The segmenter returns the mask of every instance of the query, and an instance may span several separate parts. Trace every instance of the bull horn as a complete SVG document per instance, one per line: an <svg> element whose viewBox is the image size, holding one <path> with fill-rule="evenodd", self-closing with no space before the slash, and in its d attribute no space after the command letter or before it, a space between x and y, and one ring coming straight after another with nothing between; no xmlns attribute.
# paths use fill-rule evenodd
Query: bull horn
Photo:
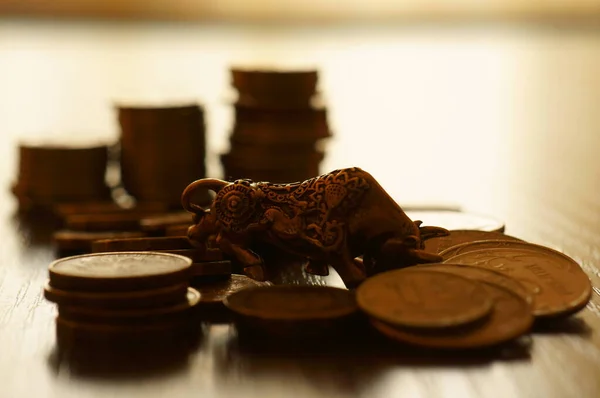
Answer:
<svg viewBox="0 0 600 398"><path fill-rule="evenodd" d="M422 227L419 227L421 241L424 241L433 238L437 237L441 237L449 235L449 231L447 229L439 227L431 226L426 226Z"/></svg>
<svg viewBox="0 0 600 398"><path fill-rule="evenodd" d="M213 191L217 193L224 187L230 183L219 179L209 178L203 178L195 181L191 183L186 187L181 196L181 204L185 210L191 213L200 213L204 214L205 210L201 207L191 202L190 199L193 192L200 188L205 188Z"/></svg>

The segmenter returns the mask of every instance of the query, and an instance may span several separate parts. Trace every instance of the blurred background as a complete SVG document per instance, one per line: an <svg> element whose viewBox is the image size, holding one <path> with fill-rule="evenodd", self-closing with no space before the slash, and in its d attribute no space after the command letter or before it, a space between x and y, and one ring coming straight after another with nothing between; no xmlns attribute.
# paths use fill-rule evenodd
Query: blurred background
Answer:
<svg viewBox="0 0 600 398"><path fill-rule="evenodd" d="M573 234L597 234L600 223L600 161L597 153L600 148L600 3L596 0L493 0L397 1L389 0L317 1L288 2L264 0L242 1L136 0L130 1L0 0L0 164L5 194L16 169L15 147L23 140L115 141L119 133L115 104L158 105L197 102L205 106L208 176L223 176L218 155L228 150L235 96L230 83L229 67L317 68L319 72L319 90L326 106L332 135L320 171L356 165L372 173L400 204L455 206L507 220L507 232L519 234L519 223L538 222L540 226L537 238L543 240L545 222L560 229L564 220L578 218ZM544 203L563 207L565 212L548 220ZM577 209L581 202L594 211L582 215ZM568 246L569 242L545 242Z"/></svg>

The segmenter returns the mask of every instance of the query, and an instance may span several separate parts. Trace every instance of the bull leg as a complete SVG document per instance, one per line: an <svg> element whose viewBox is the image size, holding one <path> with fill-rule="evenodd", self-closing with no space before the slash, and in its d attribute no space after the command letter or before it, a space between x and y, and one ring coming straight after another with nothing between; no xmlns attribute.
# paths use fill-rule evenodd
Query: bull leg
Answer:
<svg viewBox="0 0 600 398"><path fill-rule="evenodd" d="M219 246L223 252L233 256L244 266L244 273L253 279L260 281L266 280L265 275L264 264L261 258L251 251L229 241L228 239L220 238L218 240Z"/></svg>
<svg viewBox="0 0 600 398"><path fill-rule="evenodd" d="M351 255L348 248L343 247L339 254L340 255L331 258L332 265L340 276L347 288L356 288L367 276L364 268L362 262L357 262Z"/></svg>
<svg viewBox="0 0 600 398"><path fill-rule="evenodd" d="M379 253L385 258L376 260L382 260L388 262L399 262L408 265L412 265L424 263L436 263L444 261L442 257L434 253L430 253L423 250L407 247L406 242L402 239L393 237L384 242Z"/></svg>

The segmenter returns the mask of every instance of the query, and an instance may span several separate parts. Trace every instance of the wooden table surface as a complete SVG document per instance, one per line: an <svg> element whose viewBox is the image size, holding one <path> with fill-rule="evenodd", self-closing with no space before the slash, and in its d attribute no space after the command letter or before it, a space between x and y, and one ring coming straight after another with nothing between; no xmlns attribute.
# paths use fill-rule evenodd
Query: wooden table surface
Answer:
<svg viewBox="0 0 600 398"><path fill-rule="evenodd" d="M382 397L591 397L600 397L600 159L597 154L600 147L600 89L596 73L562 73L570 71L600 71L600 54L586 32L576 46L556 47L543 37L531 40L529 49L548 64L527 76L527 62L524 57L520 85L510 86L515 128L503 130L490 142L493 159L486 161L484 140L460 141L449 151L429 145L427 135L413 137L415 147L396 157L384 144L381 152L346 154L342 144L333 144L327 169L354 162L372 172L395 197L418 179L429 195L435 182L445 198L453 186L459 191L470 187L464 198L468 207L506 220L507 233L564 251L578 261L591 279L595 289L587 308L568 321L551 328L535 328L530 335L500 352L444 355L410 349L367 335L349 343L293 350L240 346L232 325L206 325L201 343L192 352L167 363L161 357L130 364L125 360L115 365L117 372L77 364L62 358L56 347L54 328L55 306L44 300L41 289L47 277L47 265L56 257L46 235L34 233L14 216L16 205L7 188L14 177L14 167L1 167L0 217L0 398L34 397L263 397ZM20 126L7 110L2 135L2 165L13 163ZM342 137L346 126L350 130L357 110L340 102L339 112L332 115ZM478 129L479 123L493 131L497 127L489 118L500 120L509 115L490 112L473 125L455 125L457 133L462 127ZM339 278L306 278L298 271L289 274L307 283L341 284ZM420 162L433 150L437 157L424 168L407 169L407 162ZM16 76L12 90L16 96L20 77L24 88L27 77ZM470 151L479 155L457 165ZM365 139L352 135L354 149ZM426 128L436 122L420 118ZM23 114L25 123L36 116ZM333 94L329 104L336 110Z"/></svg>

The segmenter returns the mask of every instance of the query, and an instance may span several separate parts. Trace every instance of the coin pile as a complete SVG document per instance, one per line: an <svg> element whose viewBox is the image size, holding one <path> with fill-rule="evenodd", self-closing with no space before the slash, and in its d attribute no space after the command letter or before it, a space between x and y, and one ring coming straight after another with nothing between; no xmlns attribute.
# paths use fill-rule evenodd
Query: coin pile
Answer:
<svg viewBox="0 0 600 398"><path fill-rule="evenodd" d="M36 209L47 209L58 203L106 200L110 198L110 191L105 181L105 177L108 157L108 147L103 145L84 147L45 145L19 145L19 154L18 177L11 190L18 200L20 211L28 211Z"/></svg>
<svg viewBox="0 0 600 398"><path fill-rule="evenodd" d="M199 324L198 307L201 296L198 291L188 286L191 261L186 257L170 254L146 252L125 253L103 253L70 257L54 261L49 267L49 280L44 290L45 298L58 304L58 315L56 322L58 343L64 346L85 344L140 345L162 341L166 342L197 333Z"/></svg>
<svg viewBox="0 0 600 398"><path fill-rule="evenodd" d="M319 175L319 165L325 154L317 148L323 139L331 135L328 127L326 109L322 107L315 108L310 104L316 96L318 74L315 70L298 71L246 70L232 69L232 84L238 92L238 101L234 104L235 122L230 141L230 152L221 156L226 179L248 178L261 181L281 182L300 181Z"/></svg>
<svg viewBox="0 0 600 398"><path fill-rule="evenodd" d="M382 273L366 280L357 290L357 304L369 317L374 328L390 338L409 344L434 348L473 348L495 345L515 338L527 332L535 319L547 321L573 315L585 307L591 296L591 282L577 263L566 255L546 247L525 242L513 237L495 232L455 230L449 236L432 239L426 242L426 249L441 255L445 259L443 264L428 264Z"/></svg>
<svg viewBox="0 0 600 398"><path fill-rule="evenodd" d="M180 194L191 181L205 177L205 130L203 109L197 105L157 108L118 107L118 111L121 130L120 145L121 182L128 193L139 201L162 202L173 208L180 208ZM207 203L210 199L207 192L202 192L196 203Z"/></svg>

